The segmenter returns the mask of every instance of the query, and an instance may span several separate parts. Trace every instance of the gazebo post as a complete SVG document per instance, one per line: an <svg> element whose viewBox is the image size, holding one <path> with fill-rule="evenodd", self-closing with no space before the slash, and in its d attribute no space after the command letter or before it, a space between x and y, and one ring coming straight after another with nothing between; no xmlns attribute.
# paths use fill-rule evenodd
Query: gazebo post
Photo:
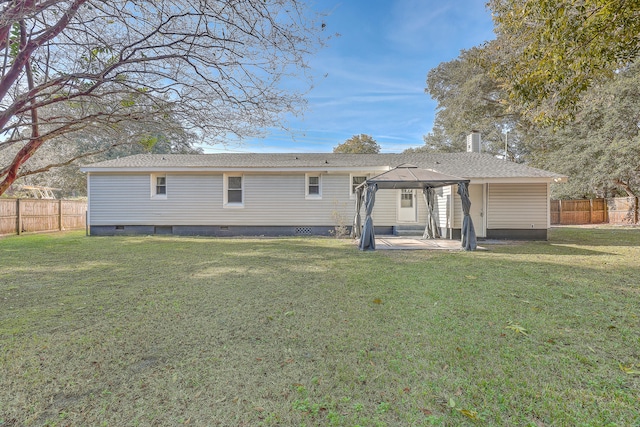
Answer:
<svg viewBox="0 0 640 427"><path fill-rule="evenodd" d="M423 189L423 195L427 208L427 221L423 235L423 239L435 239L441 237L435 217L435 192L433 187L429 187L425 186Z"/></svg>
<svg viewBox="0 0 640 427"><path fill-rule="evenodd" d="M360 238L362 234L362 228L361 215L360 213L362 204L363 192L363 187L359 186L356 189L355 215L351 234L353 238Z"/></svg>
<svg viewBox="0 0 640 427"><path fill-rule="evenodd" d="M378 186L374 183L367 183L365 186L365 195L364 199L365 215L365 219L359 244L359 250L375 250L375 235L372 214L375 202L375 196Z"/></svg>
<svg viewBox="0 0 640 427"><path fill-rule="evenodd" d="M460 195L463 212L464 215L461 233L461 240L462 246L465 250L472 251L477 248L477 240L473 222L470 215L470 208L471 204L468 192L468 182L460 182L458 186L458 194Z"/></svg>

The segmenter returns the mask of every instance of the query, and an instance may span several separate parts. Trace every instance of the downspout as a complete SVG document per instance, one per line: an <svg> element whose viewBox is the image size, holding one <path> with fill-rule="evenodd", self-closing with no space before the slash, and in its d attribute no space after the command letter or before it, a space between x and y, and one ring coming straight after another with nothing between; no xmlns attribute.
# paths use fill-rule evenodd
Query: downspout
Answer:
<svg viewBox="0 0 640 427"><path fill-rule="evenodd" d="M551 227L551 222L550 218L551 214L550 203L550 182L548 182L546 186L546 190L547 192L546 196L547 206L547 229L548 231Z"/></svg>
<svg viewBox="0 0 640 427"><path fill-rule="evenodd" d="M451 194L450 193L449 204L449 238L451 240L453 240L453 230L455 219L455 211L454 213L455 202L454 204L455 193L453 189L453 184L450 188Z"/></svg>
<svg viewBox="0 0 640 427"><path fill-rule="evenodd" d="M91 173L87 171L87 204L86 217L85 232L86 236L90 236L90 199L91 201L90 192L90 179Z"/></svg>
<svg viewBox="0 0 640 427"><path fill-rule="evenodd" d="M488 232L487 227L488 229L488 203L489 187L489 183L485 183L483 186L483 198L482 217L484 236L486 238Z"/></svg>

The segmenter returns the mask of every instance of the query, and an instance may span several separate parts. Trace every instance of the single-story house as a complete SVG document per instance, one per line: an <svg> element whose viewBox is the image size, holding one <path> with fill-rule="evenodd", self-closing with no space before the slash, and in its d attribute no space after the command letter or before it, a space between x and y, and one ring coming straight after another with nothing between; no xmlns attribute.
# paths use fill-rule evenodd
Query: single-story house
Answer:
<svg viewBox="0 0 640 427"><path fill-rule="evenodd" d="M565 180L564 176L474 152L457 153L353 154L318 153L312 154L244 154L230 153L187 155L179 154L141 154L88 165L80 169L88 175L88 223L91 235L158 234L224 236L251 235L329 235L339 227L350 231L354 223L357 189L363 183L402 165L460 178L468 182L470 213L478 238L546 240L550 224L550 183ZM461 200L455 183L435 188L435 212L430 216L421 191L416 188L381 188L377 193L372 215L376 234L396 234L407 231L422 234L428 219L433 216L442 237L460 238L463 219Z"/></svg>

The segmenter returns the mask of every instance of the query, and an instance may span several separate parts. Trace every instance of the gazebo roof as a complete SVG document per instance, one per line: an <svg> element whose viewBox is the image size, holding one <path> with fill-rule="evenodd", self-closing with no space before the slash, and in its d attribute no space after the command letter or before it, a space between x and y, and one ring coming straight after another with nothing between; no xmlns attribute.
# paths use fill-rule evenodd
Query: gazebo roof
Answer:
<svg viewBox="0 0 640 427"><path fill-rule="evenodd" d="M459 177L444 174L428 169L422 169L410 164L403 164L391 170L366 180L362 185L377 183L378 189L416 189L429 187L434 188L457 184L464 182L469 182L469 180Z"/></svg>

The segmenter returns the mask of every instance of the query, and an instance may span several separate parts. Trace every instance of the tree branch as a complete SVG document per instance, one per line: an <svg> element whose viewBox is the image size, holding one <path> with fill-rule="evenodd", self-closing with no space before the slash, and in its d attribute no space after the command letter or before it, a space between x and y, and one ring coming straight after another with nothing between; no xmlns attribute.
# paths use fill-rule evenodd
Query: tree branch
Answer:
<svg viewBox="0 0 640 427"><path fill-rule="evenodd" d="M4 75L0 81L0 100L4 100L9 90L16 82L20 74L29 61L32 54L36 49L62 32L76 13L81 5L88 0L75 0L71 7L63 15L57 23L51 27L35 40L29 40L23 45L8 72ZM4 128L8 119L6 116L0 119L0 128Z"/></svg>
<svg viewBox="0 0 640 427"><path fill-rule="evenodd" d="M633 190L628 183L621 180L617 178L613 179L614 184L620 187L626 192L629 197L635 197Z"/></svg>
<svg viewBox="0 0 640 427"><path fill-rule="evenodd" d="M112 144L106 148L89 152L86 152L73 157L68 160L63 162L50 164L46 166L40 168L19 173L16 178L21 178L27 176L45 172L49 171L54 168L57 168L67 166L81 159L93 156L107 152L112 149L116 147L127 145L133 145L138 144L134 142L129 141L125 142L116 143Z"/></svg>

